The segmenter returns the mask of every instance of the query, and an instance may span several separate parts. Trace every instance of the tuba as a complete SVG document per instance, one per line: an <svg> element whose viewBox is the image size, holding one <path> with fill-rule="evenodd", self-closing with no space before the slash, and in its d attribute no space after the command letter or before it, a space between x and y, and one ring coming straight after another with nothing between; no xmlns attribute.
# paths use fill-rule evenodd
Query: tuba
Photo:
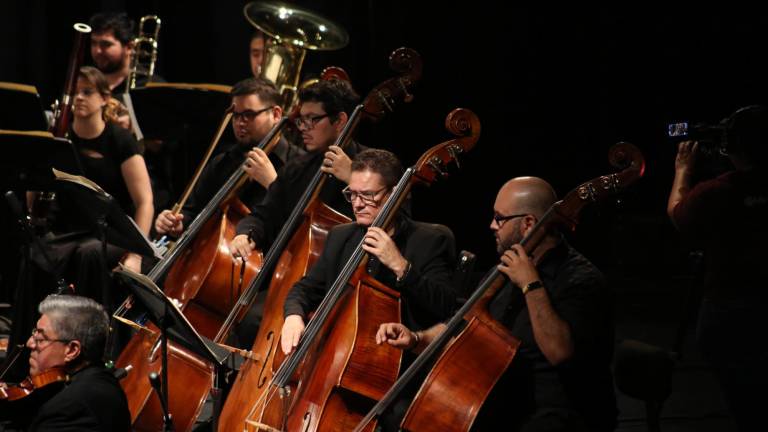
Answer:
<svg viewBox="0 0 768 432"><path fill-rule="evenodd" d="M146 77L146 82L151 81L154 73L155 63L157 59L158 43L159 32L161 27L161 19L155 15L146 15L141 18L139 22L139 34L134 40L134 54L131 61L130 74L128 78L128 84L126 91L136 88L137 80L138 76ZM150 26L151 32L147 31L147 22L151 22Z"/></svg>
<svg viewBox="0 0 768 432"><path fill-rule="evenodd" d="M332 21L313 12L279 1L269 0L249 2L243 9L247 21L266 35L264 58L260 76L275 83L283 98L283 108L289 113L296 101L298 89L300 88L300 74L307 50L328 51L340 49L348 45L349 37L344 29Z"/></svg>

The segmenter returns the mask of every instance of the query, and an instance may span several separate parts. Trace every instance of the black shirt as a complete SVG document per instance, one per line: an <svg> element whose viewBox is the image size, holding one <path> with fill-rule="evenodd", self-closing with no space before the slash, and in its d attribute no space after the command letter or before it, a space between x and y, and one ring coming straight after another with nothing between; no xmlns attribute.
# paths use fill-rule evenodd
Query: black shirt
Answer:
<svg viewBox="0 0 768 432"><path fill-rule="evenodd" d="M229 145L227 149L210 160L206 165L199 179L182 210L185 226L188 226L244 161L247 153L253 146L236 143ZM268 156L276 170L280 169L290 160L305 154L304 150L288 143L285 139L280 139ZM266 189L257 182L249 181L239 192L238 197L247 207L253 207L261 201L266 193Z"/></svg>
<svg viewBox="0 0 768 432"><path fill-rule="evenodd" d="M325 150L305 154L292 160L279 171L277 179L271 184L264 199L258 204L251 208L252 213L238 222L236 234L249 234L259 249L267 250L279 233L284 222L288 220L294 208L312 179L320 168L324 158ZM351 218L352 214L351 204L346 201L341 193L346 184L331 175L325 182L319 196L322 202ZM352 159L360 152L367 148L355 142L350 142L344 152Z"/></svg>
<svg viewBox="0 0 768 432"><path fill-rule="evenodd" d="M412 221L403 217L396 229L393 239L404 258L411 263L411 268L399 284L393 272L371 255L366 271L384 285L401 292L402 320L405 325L416 330L427 328L450 317L455 307L457 294L452 283L452 276L456 259L453 233L446 226ZM286 299L284 307L284 315L299 314L306 320L307 314L315 310L333 284L337 276L363 238L367 228L354 223L335 226L330 230L321 255L316 263L302 279L293 286Z"/></svg>
<svg viewBox="0 0 768 432"><path fill-rule="evenodd" d="M72 130L70 134L73 144L78 153L84 172L84 176L93 181L116 199L125 213L132 216L135 208L121 170L121 164L131 157L141 153L138 144L129 131L125 130L111 122L107 122L105 128L98 137L91 139L80 138ZM93 157L97 154L103 157Z"/></svg>
<svg viewBox="0 0 768 432"><path fill-rule="evenodd" d="M73 431L104 431L130 431L131 419L125 394L111 372L102 367L92 366L81 370L71 376L71 382L55 396L42 405L30 424L29 431L57 431L62 432Z"/></svg>
<svg viewBox="0 0 768 432"><path fill-rule="evenodd" d="M519 288L508 282L489 305L490 313L508 328L522 343L503 381L512 383L512 387L504 389L507 399L532 411L551 409L578 412L591 430L613 430L617 414L610 367L613 351L613 295L600 271L582 255L572 248L563 240L559 245L545 253L537 269L555 312L568 324L574 343L574 354L570 359L556 366L551 365L536 343L527 306ZM507 407L515 406L507 402Z"/></svg>

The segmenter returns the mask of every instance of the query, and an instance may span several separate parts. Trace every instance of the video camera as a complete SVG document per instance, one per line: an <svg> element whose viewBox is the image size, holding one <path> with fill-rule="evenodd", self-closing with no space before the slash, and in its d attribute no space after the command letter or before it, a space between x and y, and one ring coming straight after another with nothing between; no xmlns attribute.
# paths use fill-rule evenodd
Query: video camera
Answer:
<svg viewBox="0 0 768 432"><path fill-rule="evenodd" d="M673 123L668 125L667 134L675 143L686 140L698 141L699 145L699 151L707 155L726 155L726 126L722 122L716 125L703 123L691 124L688 122Z"/></svg>

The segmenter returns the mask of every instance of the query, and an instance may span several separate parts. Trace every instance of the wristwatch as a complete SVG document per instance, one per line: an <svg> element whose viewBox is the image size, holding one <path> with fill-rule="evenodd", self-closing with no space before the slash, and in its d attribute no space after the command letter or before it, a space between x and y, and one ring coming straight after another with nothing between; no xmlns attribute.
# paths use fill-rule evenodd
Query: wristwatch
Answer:
<svg viewBox="0 0 768 432"><path fill-rule="evenodd" d="M543 284L539 279L528 284L522 288L522 292L524 296L526 294L530 291L538 289L543 288Z"/></svg>

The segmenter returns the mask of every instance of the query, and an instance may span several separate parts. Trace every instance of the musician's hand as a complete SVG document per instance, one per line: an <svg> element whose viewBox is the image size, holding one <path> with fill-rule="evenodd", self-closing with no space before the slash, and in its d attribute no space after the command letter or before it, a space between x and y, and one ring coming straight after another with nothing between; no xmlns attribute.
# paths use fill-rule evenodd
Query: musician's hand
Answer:
<svg viewBox="0 0 768 432"><path fill-rule="evenodd" d="M349 183L351 172L351 167L352 161L340 147L333 145L328 148L325 154L321 169L322 171L333 175L340 180L346 183Z"/></svg>
<svg viewBox="0 0 768 432"><path fill-rule="evenodd" d="M403 350L413 348L417 341L415 334L403 324L399 323L385 323L380 325L375 337L377 345L380 345L386 342L388 344L392 346Z"/></svg>
<svg viewBox="0 0 768 432"><path fill-rule="evenodd" d="M684 141L678 144L678 151L675 162L675 166L676 172L689 174L694 170L695 166L696 158L698 154L699 143L695 141Z"/></svg>
<svg viewBox="0 0 768 432"><path fill-rule="evenodd" d="M377 257L381 262L384 265L395 273L396 277L401 278L408 266L408 261L402 255L392 239L384 230L378 227L369 227L363 241L363 249L367 252Z"/></svg>
<svg viewBox="0 0 768 432"><path fill-rule="evenodd" d="M158 234L170 234L174 236L180 235L184 228L183 221L184 215L180 213L175 215L171 210L163 210L157 217L155 223L155 229Z"/></svg>
<svg viewBox="0 0 768 432"><path fill-rule="evenodd" d="M290 354L298 345L299 341L305 330L305 325L303 319L300 315L288 315L285 319L281 332L281 348L286 355Z"/></svg>
<svg viewBox="0 0 768 432"><path fill-rule="evenodd" d="M249 176L253 180L257 182L266 188L277 178L277 173L272 163L265 152L261 149L255 147L250 151L248 152L247 157L243 165L243 169Z"/></svg>
<svg viewBox="0 0 768 432"><path fill-rule="evenodd" d="M247 260L256 247L255 243L249 239L248 234L240 234L235 237L230 244L230 250L232 253L234 259L243 259Z"/></svg>
<svg viewBox="0 0 768 432"><path fill-rule="evenodd" d="M501 263L497 266L498 270L505 274L513 283L519 287L525 287L530 283L541 279L532 261L520 244L515 244L501 256Z"/></svg>
<svg viewBox="0 0 768 432"><path fill-rule="evenodd" d="M133 253L129 253L123 258L122 263L124 267L136 273L141 273L141 269L142 257L139 255Z"/></svg>

